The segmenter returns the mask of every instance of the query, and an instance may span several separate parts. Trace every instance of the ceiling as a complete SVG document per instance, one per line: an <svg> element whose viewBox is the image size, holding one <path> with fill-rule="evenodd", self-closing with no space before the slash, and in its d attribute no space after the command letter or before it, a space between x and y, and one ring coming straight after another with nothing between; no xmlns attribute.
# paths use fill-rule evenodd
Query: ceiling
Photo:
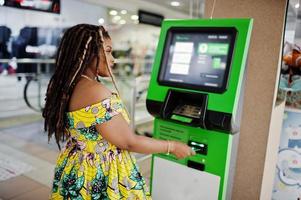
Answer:
<svg viewBox="0 0 301 200"><path fill-rule="evenodd" d="M163 15L166 18L198 18L203 16L204 12L204 8L205 0L176 0L180 3L180 7L174 7L169 4L174 0L109 0L111 1L105 0L79 0L82 1L97 4L113 9L121 10L125 9L130 13L136 14L139 9L159 14ZM295 31L295 38L301 38L301 7L300 0L289 0L286 25L286 30L290 30ZM299 3L299 7L295 6Z"/></svg>
<svg viewBox="0 0 301 200"><path fill-rule="evenodd" d="M171 4L172 0L140 0L143 1L147 1L158 5L163 6L169 9L175 10L184 14L186 14L190 16L191 12L193 12L193 16L203 16L204 10L204 1L206 0L177 0L180 4L180 6L176 7L171 6ZM198 8L200 9L195 9ZM191 11L190 9L191 7Z"/></svg>
<svg viewBox="0 0 301 200"><path fill-rule="evenodd" d="M190 1L188 0L178 0L178 1L180 4L180 6L176 7L172 7L170 4L171 0L147 0L149 2L162 6L167 7L165 8L176 10L183 13L188 14L189 14L189 9ZM145 1L146 0L141 0L141 1Z"/></svg>
<svg viewBox="0 0 301 200"><path fill-rule="evenodd" d="M96 4L99 4L106 7L115 9L120 10L125 9L131 12L136 12L140 9L151 12L157 13L162 15L166 18L190 18L191 16L190 11L190 7L194 8L192 13L192 17L201 16L203 15L204 5L204 0L176 0L180 2L180 7L174 7L170 5L171 0L110 0L112 1L104 0L81 0L83 1Z"/></svg>

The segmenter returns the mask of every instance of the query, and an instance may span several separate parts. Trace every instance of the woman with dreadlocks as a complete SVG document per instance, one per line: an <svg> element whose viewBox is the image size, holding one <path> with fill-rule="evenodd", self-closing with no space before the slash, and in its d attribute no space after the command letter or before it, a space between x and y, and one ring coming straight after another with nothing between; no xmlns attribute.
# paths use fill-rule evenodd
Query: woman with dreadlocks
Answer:
<svg viewBox="0 0 301 200"><path fill-rule="evenodd" d="M163 141L136 135L129 128L129 119L125 108L120 98L111 69L114 63L111 40L106 30L102 27L85 24L80 24L68 29L61 40L56 59L56 69L48 85L45 108L43 114L45 121L45 129L48 133L49 140L54 135L60 150L60 142L66 140L66 145L59 155L56 166L51 195L51 199L100 199L104 200L113 199L139 200L146 199L151 199L150 194L136 164L134 157L129 153L130 151L147 154L156 153L173 153L178 159L195 154L187 145L173 141ZM111 78L118 93L113 93L99 81L99 76Z"/></svg>

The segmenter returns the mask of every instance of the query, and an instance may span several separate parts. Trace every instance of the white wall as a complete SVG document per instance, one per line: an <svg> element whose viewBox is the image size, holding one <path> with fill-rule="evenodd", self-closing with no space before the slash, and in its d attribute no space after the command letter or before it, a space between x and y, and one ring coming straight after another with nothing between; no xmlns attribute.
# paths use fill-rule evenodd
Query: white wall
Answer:
<svg viewBox="0 0 301 200"><path fill-rule="evenodd" d="M15 8L5 7L0 7L0 25L5 25L11 28L13 36L18 35L21 28L25 26L50 27L66 27L74 25L80 23L98 24L98 19L102 17L106 20L107 16L106 12L106 8L99 5L93 4L88 3L75 0L61 0L61 14L55 14L44 12L29 10L24 10Z"/></svg>
<svg viewBox="0 0 301 200"><path fill-rule="evenodd" d="M116 9L118 10L125 9L131 12L136 12L140 9L164 15L165 19L181 19L190 18L189 13L185 14L186 13L179 12L171 7L165 6L163 5L168 1L161 1L137 0L82 0L84 1L93 3L97 4L101 4L104 6ZM182 0L183 3L187 4L190 2L187 0Z"/></svg>
<svg viewBox="0 0 301 200"><path fill-rule="evenodd" d="M139 25L130 24L119 27L118 29L111 29L110 33L112 40L114 49L128 49L129 44L132 48L133 46L134 54L138 56L142 56L145 55L146 51L150 49L155 49L157 45L158 39L160 32L160 28L155 26L139 24Z"/></svg>

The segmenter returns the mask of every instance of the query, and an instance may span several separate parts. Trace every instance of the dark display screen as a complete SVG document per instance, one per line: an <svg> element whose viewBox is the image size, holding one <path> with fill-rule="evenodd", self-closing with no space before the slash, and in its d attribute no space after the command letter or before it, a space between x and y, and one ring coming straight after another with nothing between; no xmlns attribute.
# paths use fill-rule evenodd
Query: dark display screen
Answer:
<svg viewBox="0 0 301 200"><path fill-rule="evenodd" d="M232 56L236 34L236 30L233 28L196 28L194 29L175 29L169 30L168 36L165 44L159 79L160 84L173 86L221 93L227 89L228 76L231 65Z"/></svg>
<svg viewBox="0 0 301 200"><path fill-rule="evenodd" d="M15 7L16 8L26 9L42 11L56 13L60 13L60 0L4 0L3 6Z"/></svg>

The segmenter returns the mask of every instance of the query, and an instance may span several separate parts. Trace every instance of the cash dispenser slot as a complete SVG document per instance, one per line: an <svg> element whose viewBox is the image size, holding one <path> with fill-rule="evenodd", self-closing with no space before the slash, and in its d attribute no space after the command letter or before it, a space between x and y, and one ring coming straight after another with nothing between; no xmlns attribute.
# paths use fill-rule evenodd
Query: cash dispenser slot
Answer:
<svg viewBox="0 0 301 200"><path fill-rule="evenodd" d="M196 162L194 161L188 160L187 162L187 166L191 168L196 169L202 171L206 170L205 169L205 164Z"/></svg>
<svg viewBox="0 0 301 200"><path fill-rule="evenodd" d="M207 94L187 92L185 91L169 90L164 102L160 104L160 103L153 101L147 101L147 107L149 111L151 107L156 107L156 112L151 113L153 116L163 118L161 119L176 121L188 125L199 127L210 130L214 130L223 131L227 133L234 134L238 131L235 131L236 124L233 120L233 116L229 113L219 112L207 109L208 96Z"/></svg>
<svg viewBox="0 0 301 200"><path fill-rule="evenodd" d="M169 90L164 103L161 112L161 117L164 119L176 121L182 123L187 123L193 126L199 126L203 128L206 128L205 124L205 120L207 105L208 94L192 93L184 92L172 90Z"/></svg>

